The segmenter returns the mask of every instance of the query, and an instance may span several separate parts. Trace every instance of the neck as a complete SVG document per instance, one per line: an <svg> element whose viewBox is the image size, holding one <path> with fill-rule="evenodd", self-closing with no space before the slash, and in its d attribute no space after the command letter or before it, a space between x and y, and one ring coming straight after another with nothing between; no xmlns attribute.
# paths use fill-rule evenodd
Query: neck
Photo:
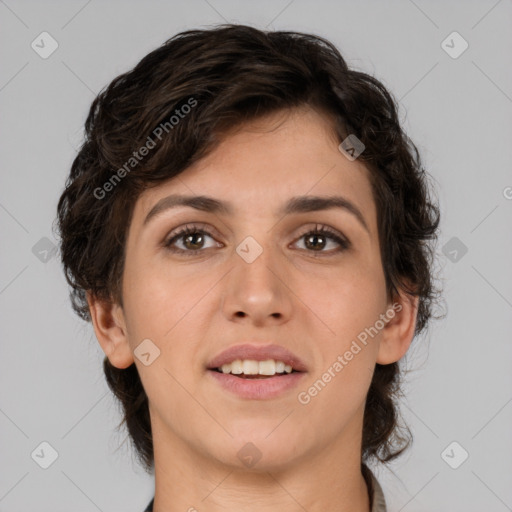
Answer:
<svg viewBox="0 0 512 512"><path fill-rule="evenodd" d="M369 489L361 469L360 436L359 443L353 442L359 426L355 426L354 432L347 431L334 442L313 454L305 454L289 463L277 465L256 466L251 469L241 469L237 459L231 464L227 464L196 450L190 445L175 437L167 431L165 436L157 435L163 431L153 425L153 436L155 459L155 496L153 512L196 512L206 509L210 512L221 512L246 510L248 506L261 512L274 512L277 508L282 512L295 512L299 509L315 512L330 510L338 512L370 512Z"/></svg>

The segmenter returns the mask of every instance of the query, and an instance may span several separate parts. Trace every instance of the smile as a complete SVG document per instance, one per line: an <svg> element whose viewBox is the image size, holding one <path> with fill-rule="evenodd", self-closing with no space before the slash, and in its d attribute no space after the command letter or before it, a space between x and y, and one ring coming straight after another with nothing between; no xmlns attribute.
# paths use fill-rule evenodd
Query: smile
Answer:
<svg viewBox="0 0 512 512"><path fill-rule="evenodd" d="M248 359L243 360L237 359L230 363L223 364L217 371L227 374L239 375L241 377L251 377L255 378L272 376L278 374L288 374L294 371L291 365L286 364L282 361L277 361L270 359L263 361L259 361Z"/></svg>

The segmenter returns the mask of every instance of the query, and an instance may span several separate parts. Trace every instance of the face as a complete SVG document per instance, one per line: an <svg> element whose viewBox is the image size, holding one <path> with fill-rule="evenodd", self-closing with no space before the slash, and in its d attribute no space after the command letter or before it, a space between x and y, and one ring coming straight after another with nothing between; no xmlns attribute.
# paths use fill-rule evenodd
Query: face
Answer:
<svg viewBox="0 0 512 512"><path fill-rule="evenodd" d="M149 399L153 436L172 446L185 446L211 460L239 467L245 463L237 455L241 449L258 453L260 468L285 468L343 443L359 441L365 400L385 329L376 329L392 306L387 297L378 240L377 217L368 172L361 162L348 160L340 151L328 120L312 110L299 110L273 115L227 135L216 150L175 178L143 193L137 200L128 234L123 282L123 306L118 315L131 354L146 339L147 366L137 357L127 357L123 367L134 361ZM246 378L226 376L207 367L220 352L242 343L260 348L278 344L303 362L305 371L269 378ZM172 195L208 196L228 206L214 211L174 204L167 198ZM317 209L310 207L284 209L292 198L340 197L342 206ZM363 344L361 333L371 328L378 331Z"/></svg>

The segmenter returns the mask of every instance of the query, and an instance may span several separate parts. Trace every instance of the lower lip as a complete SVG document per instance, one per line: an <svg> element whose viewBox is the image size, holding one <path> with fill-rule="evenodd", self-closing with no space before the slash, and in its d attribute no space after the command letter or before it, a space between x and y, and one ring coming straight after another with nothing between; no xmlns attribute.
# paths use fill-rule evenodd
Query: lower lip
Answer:
<svg viewBox="0 0 512 512"><path fill-rule="evenodd" d="M208 373L225 389L241 398L257 400L271 399L283 394L295 387L304 376L306 372L294 372L284 375L257 379L245 378L241 378L231 374L226 374L213 370L208 370Z"/></svg>

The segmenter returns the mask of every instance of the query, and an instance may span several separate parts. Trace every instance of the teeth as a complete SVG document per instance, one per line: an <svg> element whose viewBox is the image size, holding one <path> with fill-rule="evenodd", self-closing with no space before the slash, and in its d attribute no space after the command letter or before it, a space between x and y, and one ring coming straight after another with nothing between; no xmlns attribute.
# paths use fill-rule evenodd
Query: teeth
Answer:
<svg viewBox="0 0 512 512"><path fill-rule="evenodd" d="M248 375L264 375L271 376L277 373L291 373L292 369L291 365L287 365L283 362L270 359L270 360L261 361L259 362L255 360L234 360L233 362L222 365L220 369L225 374L229 373L237 375L241 374Z"/></svg>
<svg viewBox="0 0 512 512"><path fill-rule="evenodd" d="M264 375L274 375L276 372L276 365L274 360L266 360L268 361L263 361L259 362L259 374Z"/></svg>
<svg viewBox="0 0 512 512"><path fill-rule="evenodd" d="M259 372L259 364L257 361L251 360L243 360L242 362L242 366L243 374L248 375L257 375Z"/></svg>
<svg viewBox="0 0 512 512"><path fill-rule="evenodd" d="M230 366L231 368L231 373L234 374L242 374L243 372L242 360L236 360L232 362L231 365L223 365L223 367L226 366Z"/></svg>

